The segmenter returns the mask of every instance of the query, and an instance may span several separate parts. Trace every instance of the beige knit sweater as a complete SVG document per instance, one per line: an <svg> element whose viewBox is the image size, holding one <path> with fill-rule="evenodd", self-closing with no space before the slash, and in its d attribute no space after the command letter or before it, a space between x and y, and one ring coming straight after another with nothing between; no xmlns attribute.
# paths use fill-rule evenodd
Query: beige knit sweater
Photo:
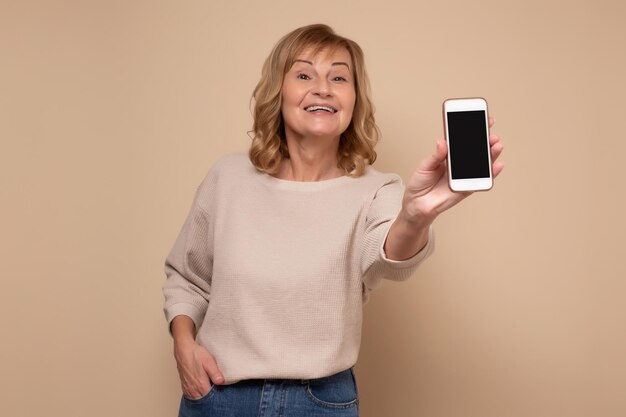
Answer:
<svg viewBox="0 0 626 417"><path fill-rule="evenodd" d="M177 314L192 317L198 331L196 339L214 355L227 385L243 379L262 378L311 379L330 375L353 366L356 362L360 348L363 304L368 300L370 291L378 287L384 279L402 281L409 278L419 263L433 251L432 229L427 246L410 260L395 261L385 258L383 245L390 226L400 210L404 187L398 175L380 173L370 166L360 178L343 177L315 182L304 182L280 180L256 170L244 153L225 156L216 163L199 186L189 214L165 262L164 309L168 324Z"/></svg>

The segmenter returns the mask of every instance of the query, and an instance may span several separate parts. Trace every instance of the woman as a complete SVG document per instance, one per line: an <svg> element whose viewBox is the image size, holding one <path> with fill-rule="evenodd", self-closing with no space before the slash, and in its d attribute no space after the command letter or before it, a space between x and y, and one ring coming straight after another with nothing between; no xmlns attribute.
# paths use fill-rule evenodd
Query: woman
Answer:
<svg viewBox="0 0 626 417"><path fill-rule="evenodd" d="M362 52L355 42L337 35L326 25L312 25L292 31L279 41L264 64L261 79L255 90L253 140L248 154L227 155L216 163L198 188L190 213L166 261L165 312L174 341L175 355L182 385L181 416L358 416L358 395L353 369L359 353L363 304L383 279L406 280L433 249L431 225L437 216L469 195L450 192L445 170L446 148L443 139L437 142L436 151L421 164L404 187L398 175L381 173L370 167L376 158L374 147L378 139ZM503 147L495 134L491 138L492 157L495 162ZM494 176L501 172L502 164L493 164Z"/></svg>

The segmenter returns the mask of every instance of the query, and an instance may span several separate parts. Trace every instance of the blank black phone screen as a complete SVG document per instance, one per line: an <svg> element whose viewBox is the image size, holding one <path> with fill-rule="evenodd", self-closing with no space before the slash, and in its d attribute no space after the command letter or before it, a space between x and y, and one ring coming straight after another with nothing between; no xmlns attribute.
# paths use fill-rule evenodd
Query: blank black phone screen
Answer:
<svg viewBox="0 0 626 417"><path fill-rule="evenodd" d="M450 152L451 170L452 179L486 178L490 176L488 152L489 152L485 111L481 110L477 111L469 111L447 112L448 136Z"/></svg>

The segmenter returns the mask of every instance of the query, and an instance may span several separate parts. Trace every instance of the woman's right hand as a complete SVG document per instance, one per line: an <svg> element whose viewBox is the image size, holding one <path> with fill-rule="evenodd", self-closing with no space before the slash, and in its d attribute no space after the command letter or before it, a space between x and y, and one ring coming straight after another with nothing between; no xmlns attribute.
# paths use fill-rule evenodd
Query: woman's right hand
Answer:
<svg viewBox="0 0 626 417"><path fill-rule="evenodd" d="M177 364L183 395L190 399L198 399L208 394L211 388L213 383L220 384L224 383L224 378L219 369L216 360L207 349L200 345L195 340L195 327L190 317L182 315L174 318L171 325L172 334L174 339L174 354Z"/></svg>
<svg viewBox="0 0 626 417"><path fill-rule="evenodd" d="M180 378L183 394L190 399L198 399L208 394L214 383L220 384L224 382L224 379L213 356L202 346L193 341L188 343L175 344L175 357Z"/></svg>

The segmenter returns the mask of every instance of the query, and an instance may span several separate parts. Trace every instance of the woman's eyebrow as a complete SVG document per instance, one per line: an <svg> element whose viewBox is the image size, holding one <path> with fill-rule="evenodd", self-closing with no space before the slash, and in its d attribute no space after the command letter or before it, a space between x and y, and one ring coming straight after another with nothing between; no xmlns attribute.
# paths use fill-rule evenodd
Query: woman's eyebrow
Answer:
<svg viewBox="0 0 626 417"><path fill-rule="evenodd" d="M350 69L349 65L345 62L333 62L331 65L331 66L344 65L350 70ZM308 64L312 66L314 64L310 61L301 59L295 59L294 62L300 62Z"/></svg>
<svg viewBox="0 0 626 417"><path fill-rule="evenodd" d="M335 62L331 64L333 65L331 66L344 65L348 68L349 71L350 69L349 65L345 62Z"/></svg>

